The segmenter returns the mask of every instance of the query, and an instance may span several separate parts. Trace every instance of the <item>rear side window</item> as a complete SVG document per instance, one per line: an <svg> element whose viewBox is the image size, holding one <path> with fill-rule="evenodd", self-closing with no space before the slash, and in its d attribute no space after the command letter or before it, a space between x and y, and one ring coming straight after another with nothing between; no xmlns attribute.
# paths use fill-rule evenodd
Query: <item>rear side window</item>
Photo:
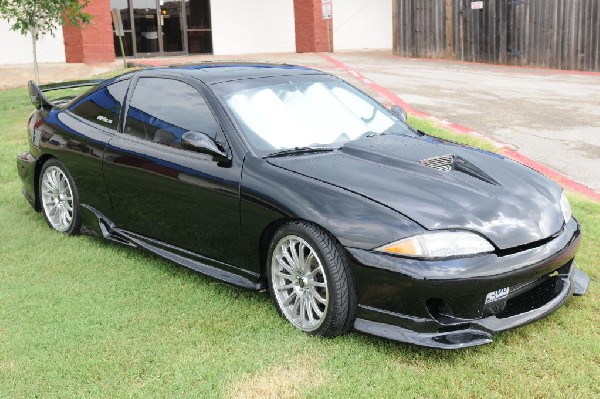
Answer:
<svg viewBox="0 0 600 399"><path fill-rule="evenodd" d="M173 147L180 147L181 137L187 131L202 132L215 139L218 129L218 124L201 94L191 85L177 80L161 78L140 78L137 83L128 108L124 132L131 135Z"/></svg>
<svg viewBox="0 0 600 399"><path fill-rule="evenodd" d="M117 128L120 112L130 80L124 80L108 85L83 98L73 105L69 110L75 114L89 121L99 125L113 129Z"/></svg>

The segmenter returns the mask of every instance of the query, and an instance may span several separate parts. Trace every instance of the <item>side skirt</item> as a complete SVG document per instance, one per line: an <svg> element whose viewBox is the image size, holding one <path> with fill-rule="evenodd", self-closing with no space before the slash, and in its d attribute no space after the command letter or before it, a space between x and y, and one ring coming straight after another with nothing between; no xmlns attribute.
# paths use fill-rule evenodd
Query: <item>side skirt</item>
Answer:
<svg viewBox="0 0 600 399"><path fill-rule="evenodd" d="M233 285L252 290L263 290L267 288L265 282L259 275L199 254L178 247L125 230L118 228L100 212L86 205L82 205L83 217L84 222L87 226L86 232L103 237L110 240L136 248L142 248L166 259L193 270ZM94 219L94 223L90 223Z"/></svg>

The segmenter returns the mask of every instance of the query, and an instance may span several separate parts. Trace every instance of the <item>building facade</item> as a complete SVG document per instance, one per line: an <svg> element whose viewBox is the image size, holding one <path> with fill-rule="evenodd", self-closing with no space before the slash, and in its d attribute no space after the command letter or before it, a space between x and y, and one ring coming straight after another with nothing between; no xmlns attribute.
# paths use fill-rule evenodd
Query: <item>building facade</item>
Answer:
<svg viewBox="0 0 600 399"><path fill-rule="evenodd" d="M89 26L82 27L66 26L53 38L44 38L41 44L40 62L58 61L91 63L112 61L121 54L120 45L113 23L112 9L120 17L123 27L123 45L125 55L129 57L144 57L198 54L232 55L237 54L303 52L355 49L392 49L392 0L168 0L92 0L86 11L95 17ZM0 57L0 64L22 63L31 62L29 52L21 45L9 48L7 53ZM5 37L19 35L9 31L6 24L0 26L0 40L6 43ZM331 19L323 19L324 10L329 3L331 8Z"/></svg>

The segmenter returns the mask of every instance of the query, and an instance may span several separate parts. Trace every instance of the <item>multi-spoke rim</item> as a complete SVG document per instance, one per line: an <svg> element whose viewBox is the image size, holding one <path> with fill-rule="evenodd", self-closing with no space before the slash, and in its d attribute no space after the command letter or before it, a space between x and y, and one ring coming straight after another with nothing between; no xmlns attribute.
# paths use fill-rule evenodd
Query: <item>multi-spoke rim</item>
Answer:
<svg viewBox="0 0 600 399"><path fill-rule="evenodd" d="M43 208L48 219L53 228L59 231L64 232L68 230L72 223L74 211L73 206L73 197L72 190L67 177L63 171L58 167L54 166L50 166L44 170L41 185L41 196Z"/></svg>
<svg viewBox="0 0 600 399"><path fill-rule="evenodd" d="M322 263L314 249L303 239L294 235L288 235L279 240L273 252L271 263L271 276L274 294L281 310L289 321L294 325L304 331L315 331L323 322L327 314L329 298L327 284L327 278Z"/></svg>

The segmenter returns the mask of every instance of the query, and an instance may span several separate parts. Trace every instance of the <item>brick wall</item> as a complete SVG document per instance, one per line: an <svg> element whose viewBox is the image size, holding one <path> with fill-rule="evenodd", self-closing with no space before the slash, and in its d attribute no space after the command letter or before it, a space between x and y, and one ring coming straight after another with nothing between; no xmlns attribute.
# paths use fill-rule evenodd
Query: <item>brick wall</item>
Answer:
<svg viewBox="0 0 600 399"><path fill-rule="evenodd" d="M112 18L110 10L110 0L93 0L84 11L94 16L92 22L87 26L80 27L67 24L63 28L66 61L72 63L88 63L111 62L115 60L112 26Z"/></svg>
<svg viewBox="0 0 600 399"><path fill-rule="evenodd" d="M303 52L320 52L329 51L330 47L328 43L327 20L322 19L322 5L321 0L294 0L295 25L296 41L296 51L300 53ZM333 34L332 30L333 24L333 20L329 20L329 38L331 45L331 51L333 51Z"/></svg>

